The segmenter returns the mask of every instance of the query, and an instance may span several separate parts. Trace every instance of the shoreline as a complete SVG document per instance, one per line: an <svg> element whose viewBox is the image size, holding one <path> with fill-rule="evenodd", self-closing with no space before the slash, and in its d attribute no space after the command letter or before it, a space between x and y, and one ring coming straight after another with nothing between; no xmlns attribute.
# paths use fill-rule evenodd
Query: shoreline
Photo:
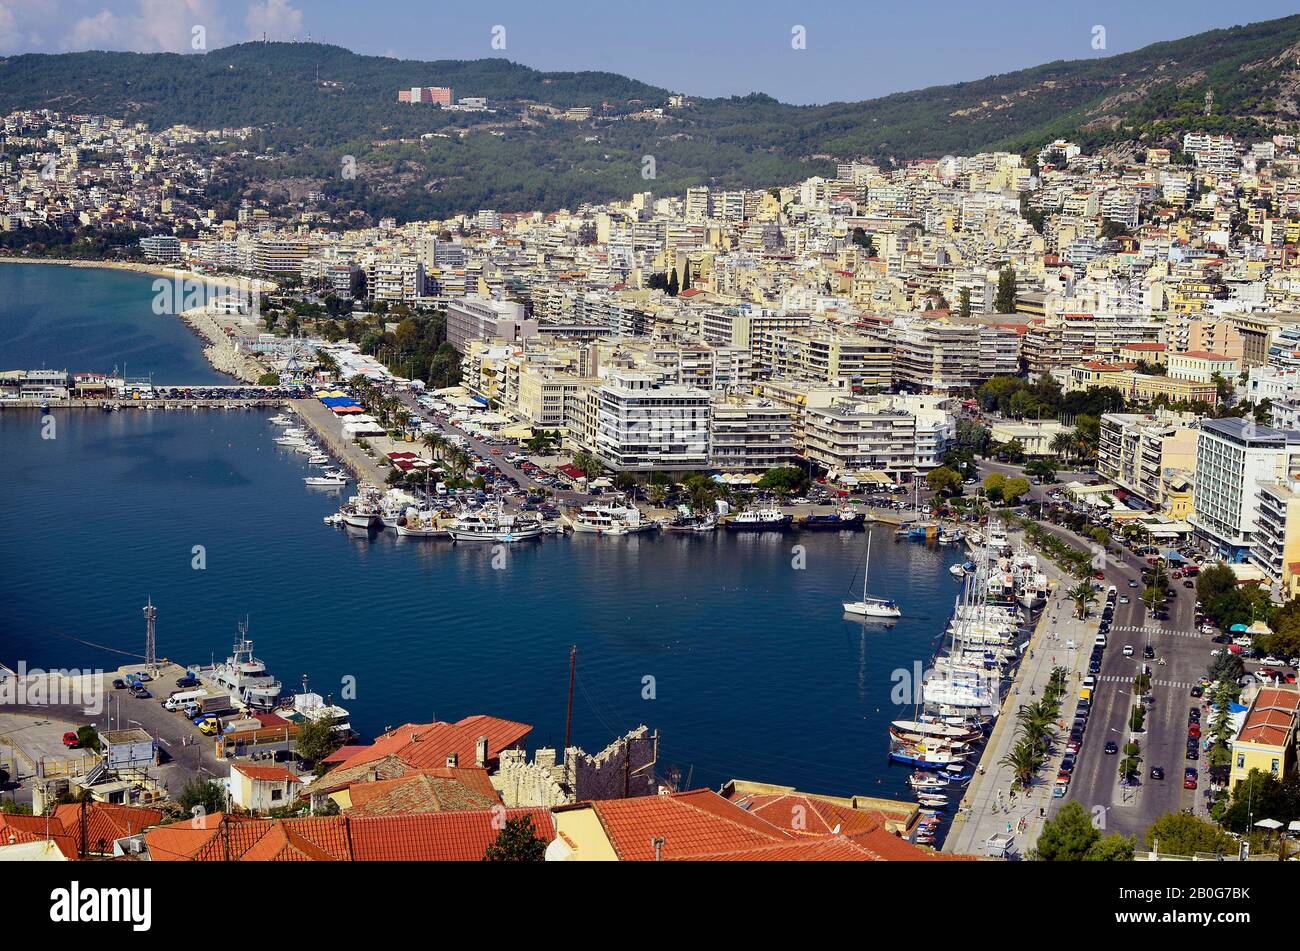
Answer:
<svg viewBox="0 0 1300 951"><path fill-rule="evenodd" d="M104 269L131 272L150 276L200 281L207 283L226 286L248 281L260 294L278 289L278 284L259 278L249 278L233 275L211 275L185 268L172 267L161 263L110 261L83 259L35 258L12 256L0 256L0 264L34 264L60 266L87 269Z"/></svg>

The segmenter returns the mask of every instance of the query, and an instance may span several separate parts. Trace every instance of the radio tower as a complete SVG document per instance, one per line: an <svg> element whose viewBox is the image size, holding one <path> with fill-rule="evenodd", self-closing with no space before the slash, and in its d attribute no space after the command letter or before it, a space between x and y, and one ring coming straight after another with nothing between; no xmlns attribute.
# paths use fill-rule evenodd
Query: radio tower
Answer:
<svg viewBox="0 0 1300 951"><path fill-rule="evenodd" d="M151 596L143 611L147 626L145 654L145 663L151 675L156 672L156 649L155 624L157 613L156 608L152 605Z"/></svg>

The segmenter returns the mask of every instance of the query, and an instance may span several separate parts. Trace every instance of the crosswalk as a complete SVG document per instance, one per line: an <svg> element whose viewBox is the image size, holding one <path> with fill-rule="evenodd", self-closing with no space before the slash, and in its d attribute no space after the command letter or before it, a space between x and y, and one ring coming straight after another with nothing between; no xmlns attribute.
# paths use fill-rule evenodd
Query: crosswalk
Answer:
<svg viewBox="0 0 1300 951"><path fill-rule="evenodd" d="M1187 682L1157 679L1152 679L1152 686L1161 687L1171 687L1189 689L1197 683L1191 681ZM1095 679L1100 683L1122 683L1131 686L1134 677L1130 675L1105 675Z"/></svg>
<svg viewBox="0 0 1300 951"><path fill-rule="evenodd" d="M1153 626L1120 625L1111 628L1111 633L1134 633L1153 636L1162 635L1200 639L1206 636L1197 631L1179 630L1170 630L1165 628Z"/></svg>

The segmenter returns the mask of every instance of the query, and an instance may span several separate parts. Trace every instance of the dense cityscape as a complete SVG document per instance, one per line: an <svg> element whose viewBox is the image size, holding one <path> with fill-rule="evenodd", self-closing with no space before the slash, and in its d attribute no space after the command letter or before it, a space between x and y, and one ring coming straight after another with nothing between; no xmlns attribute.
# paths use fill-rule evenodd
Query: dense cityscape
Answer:
<svg viewBox="0 0 1300 951"><path fill-rule="evenodd" d="M436 217L401 210L392 167L342 152L336 170L283 173L299 160L280 128L168 125L34 104L3 116L0 174L0 435L24 461L4 481L26 494L37 465L67 471L96 438L157 441L177 426L217 453L255 441L270 463L255 478L287 481L311 506L285 510L263 547L290 565L301 537L351 570L370 557L502 572L519 590L446 574L505 607L474 633L484 642L550 609L568 624L552 710L490 692L537 664L530 653L456 689L493 699L451 715L436 654L400 661L428 690L358 694L349 654L322 653L329 689L269 669L260 627L242 616L227 659L168 641L187 609L164 578L140 577L129 618L71 633L29 618L0 654L0 861L899 861L952 864L1295 861L1300 854L1300 267L1300 157L1293 122L1229 118L1205 76L1178 84L1200 115L1175 110L1156 135L1072 134L942 158L818 153L817 173L793 180L660 186L660 160L646 153L622 196L519 210L517 198ZM778 605L845 639L860 663L850 700L778 699L850 760L826 767L824 747L781 756L709 725L709 700L659 719L656 674L638 677L642 713L627 715L607 651L652 672L673 641L641 601L627 601L628 643L595 631L587 602L621 603L587 571L666 572L653 599L694 605L695 591L661 567L676 562L698 576L753 562L754 577L732 586L742 628ZM599 146L626 123L668 128L706 106L685 93L598 103L489 95L429 63L418 83L389 91L411 123L372 148L442 148L434 139L517 136L534 127ZM101 349L58 339L59 283L105 297ZM201 374L138 348L137 313L185 332L166 346L201 355ZM704 678L763 677L760 667L699 657ZM215 467L212 483L251 492L255 476ZM161 493L156 514L122 500L140 532L170 505ZM435 600L409 609L432 629L441 611ZM207 571L208 542L185 554L193 571ZM570 584L534 589L547 563ZM835 587L800 587L810 564ZM728 748L702 747L691 720Z"/></svg>

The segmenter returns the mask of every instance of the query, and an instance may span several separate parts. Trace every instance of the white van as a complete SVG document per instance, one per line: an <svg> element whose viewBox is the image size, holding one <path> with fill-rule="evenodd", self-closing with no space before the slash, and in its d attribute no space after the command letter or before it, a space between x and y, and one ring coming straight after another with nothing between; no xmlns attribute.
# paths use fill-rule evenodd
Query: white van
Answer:
<svg viewBox="0 0 1300 951"><path fill-rule="evenodd" d="M208 695L207 689L197 689L195 690L183 691L175 693L168 697L163 703L164 709L173 712L182 708L186 705Z"/></svg>

